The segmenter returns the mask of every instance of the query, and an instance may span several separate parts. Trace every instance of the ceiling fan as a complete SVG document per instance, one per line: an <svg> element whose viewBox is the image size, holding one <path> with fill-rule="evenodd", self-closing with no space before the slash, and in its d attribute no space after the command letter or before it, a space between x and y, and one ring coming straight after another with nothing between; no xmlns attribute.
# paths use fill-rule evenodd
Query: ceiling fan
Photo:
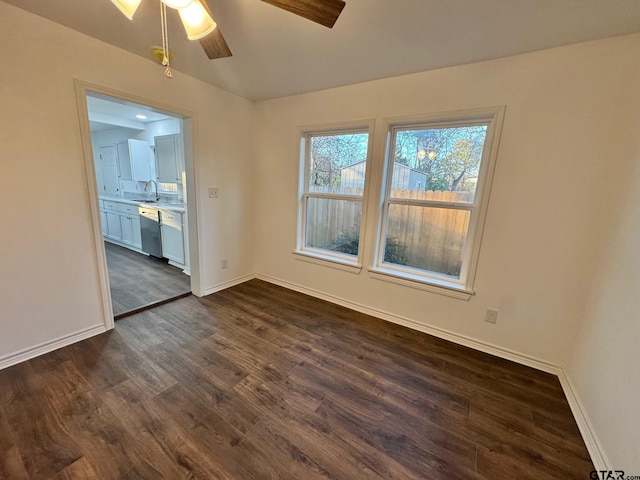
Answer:
<svg viewBox="0 0 640 480"><path fill-rule="evenodd" d="M223 58L233 56L223 36L212 17L211 11L208 6L206 0L161 0L162 5L178 10L181 19L189 40L198 40L209 59ZM344 0L260 0L305 18L329 28L333 27L345 5ZM111 0L127 18L132 19L142 0Z"/></svg>

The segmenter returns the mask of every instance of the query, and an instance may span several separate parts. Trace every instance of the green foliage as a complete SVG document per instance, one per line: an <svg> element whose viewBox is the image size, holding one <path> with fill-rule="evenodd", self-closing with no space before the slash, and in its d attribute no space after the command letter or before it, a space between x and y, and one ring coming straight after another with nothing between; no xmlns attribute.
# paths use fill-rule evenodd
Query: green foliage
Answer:
<svg viewBox="0 0 640 480"><path fill-rule="evenodd" d="M407 265L408 261L406 254L406 247L402 244L394 237L387 237L385 247L384 262L392 263L399 265Z"/></svg>
<svg viewBox="0 0 640 480"><path fill-rule="evenodd" d="M347 233L343 232L339 234L336 238L329 243L326 248L334 251L351 255L357 256L358 252L359 240L359 233L357 230L353 230Z"/></svg>
<svg viewBox="0 0 640 480"><path fill-rule="evenodd" d="M343 232L327 245L324 247L330 250L351 255L357 256L359 243L359 231L355 228L347 232ZM406 255L406 247L399 242L396 238L390 237L386 238L384 261L400 265L406 265L408 261Z"/></svg>

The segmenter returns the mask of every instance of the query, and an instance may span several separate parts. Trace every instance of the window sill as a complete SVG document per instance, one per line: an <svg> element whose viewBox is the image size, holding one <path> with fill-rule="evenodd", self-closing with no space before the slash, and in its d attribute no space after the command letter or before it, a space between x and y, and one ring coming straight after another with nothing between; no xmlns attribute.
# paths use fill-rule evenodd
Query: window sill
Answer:
<svg viewBox="0 0 640 480"><path fill-rule="evenodd" d="M454 283L433 279L428 279L414 275L398 272L393 270L378 268L373 268L368 270L371 278L401 285L463 300L468 301L476 292L466 289L461 286Z"/></svg>
<svg viewBox="0 0 640 480"><path fill-rule="evenodd" d="M304 261L310 263L353 273L358 274L362 271L362 266L355 263L328 255L324 255L319 253L315 253L300 251L294 251L292 252L295 256L296 260Z"/></svg>

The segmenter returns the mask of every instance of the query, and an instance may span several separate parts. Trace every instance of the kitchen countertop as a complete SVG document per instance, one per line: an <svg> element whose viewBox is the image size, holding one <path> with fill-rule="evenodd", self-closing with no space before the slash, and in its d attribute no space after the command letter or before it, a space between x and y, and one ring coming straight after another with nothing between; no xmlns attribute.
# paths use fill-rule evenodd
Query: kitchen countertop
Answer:
<svg viewBox="0 0 640 480"><path fill-rule="evenodd" d="M109 201L122 203L131 205L142 206L153 208L156 208L160 210L168 210L177 212L184 213L186 209L184 203L164 202L160 201L158 202L154 201L138 200L133 199L129 198L120 197L104 196L99 196L99 199Z"/></svg>

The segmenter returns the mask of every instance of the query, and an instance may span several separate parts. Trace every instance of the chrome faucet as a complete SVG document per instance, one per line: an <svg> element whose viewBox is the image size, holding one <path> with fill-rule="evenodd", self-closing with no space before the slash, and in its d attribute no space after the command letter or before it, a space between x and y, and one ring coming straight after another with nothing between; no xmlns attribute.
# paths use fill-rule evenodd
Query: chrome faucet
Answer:
<svg viewBox="0 0 640 480"><path fill-rule="evenodd" d="M149 181L149 182L154 184L155 186L155 194L156 192L155 200L158 201L160 200L160 198L158 190L158 185L156 181L152 180Z"/></svg>

